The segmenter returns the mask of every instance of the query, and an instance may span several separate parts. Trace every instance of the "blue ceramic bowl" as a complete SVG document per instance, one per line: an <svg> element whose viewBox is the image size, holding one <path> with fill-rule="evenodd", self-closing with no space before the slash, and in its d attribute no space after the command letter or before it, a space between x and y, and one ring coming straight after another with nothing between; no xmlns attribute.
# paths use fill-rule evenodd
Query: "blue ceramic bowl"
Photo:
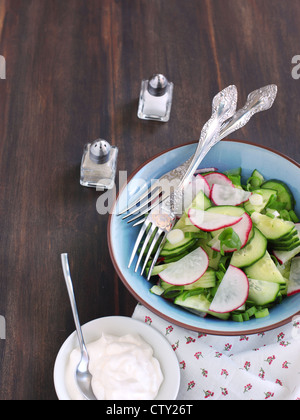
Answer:
<svg viewBox="0 0 300 420"><path fill-rule="evenodd" d="M238 323L231 321L224 321L208 317L203 319L153 294L149 291L152 285L133 270L127 268L130 256L139 231L140 227L134 228L128 225L116 213L126 207L127 202L132 200L140 195L142 190L146 190L152 179L156 179L184 162L195 153L196 143L190 143L167 151L155 157L146 163L133 174L126 187L121 191L109 220L108 233L108 241L112 260L115 268L120 278L128 289L137 300L153 312L173 323L188 329L216 335L234 335L253 334L273 329L292 321L293 317L300 313L300 294L285 299L283 303L271 309L268 317L260 319L252 319L248 322ZM267 179L275 178L280 179L287 183L293 192L297 203L296 212L300 215L300 165L288 157L264 147L260 147L247 142L226 140L221 142L213 148L202 163L201 167L216 167L220 171L242 167L243 178L249 178L254 169L260 170Z"/></svg>

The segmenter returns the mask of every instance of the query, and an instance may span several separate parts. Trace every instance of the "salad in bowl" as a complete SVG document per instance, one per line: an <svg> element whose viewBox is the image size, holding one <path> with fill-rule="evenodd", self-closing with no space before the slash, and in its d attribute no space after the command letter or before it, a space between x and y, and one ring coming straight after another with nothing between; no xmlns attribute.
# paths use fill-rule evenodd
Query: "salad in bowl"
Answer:
<svg viewBox="0 0 300 420"><path fill-rule="evenodd" d="M152 277L157 277L156 284L152 287L151 292L171 301L175 304L202 317L212 316L222 320L231 320L235 322L242 322L269 316L269 309L278 304L288 296L300 292L300 242L300 226L298 217L295 212L295 199L288 185L281 180L273 179L266 180L262 173L256 168L243 186L242 182L242 167L224 172L200 170L189 186L197 193L169 234L157 264L152 272Z"/></svg>
<svg viewBox="0 0 300 420"><path fill-rule="evenodd" d="M215 335L238 335L258 333L273 329L290 322L300 314L300 295L297 284L298 280L298 218L300 214L300 190L297 181L300 176L300 165L292 159L274 150L245 141L235 140L223 140L212 149L202 162L202 167L215 169L195 174L196 193L191 203L185 203L178 215L178 220L158 260L149 282L137 272L127 267L140 227L131 227L117 214L146 191L153 180L157 180L167 172L179 166L195 153L196 142L186 144L172 148L150 159L134 172L117 197L108 221L108 242L111 258L119 278L136 300L157 315L172 323L187 329ZM228 280L230 272L233 284ZM266 279L267 272L273 276ZM227 290L232 291L226 295Z"/></svg>

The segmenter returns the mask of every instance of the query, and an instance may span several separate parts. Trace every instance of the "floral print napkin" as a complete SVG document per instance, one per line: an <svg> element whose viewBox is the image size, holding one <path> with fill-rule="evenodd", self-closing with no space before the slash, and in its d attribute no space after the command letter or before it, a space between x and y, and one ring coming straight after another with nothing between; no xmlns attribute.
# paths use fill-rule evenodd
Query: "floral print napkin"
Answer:
<svg viewBox="0 0 300 420"><path fill-rule="evenodd" d="M157 330L166 337L177 356L181 370L181 383L178 400L300 400L300 316L294 318L292 322L275 330L258 334L233 337L213 336L186 330L166 321L139 304L134 311L133 318L146 323Z"/></svg>

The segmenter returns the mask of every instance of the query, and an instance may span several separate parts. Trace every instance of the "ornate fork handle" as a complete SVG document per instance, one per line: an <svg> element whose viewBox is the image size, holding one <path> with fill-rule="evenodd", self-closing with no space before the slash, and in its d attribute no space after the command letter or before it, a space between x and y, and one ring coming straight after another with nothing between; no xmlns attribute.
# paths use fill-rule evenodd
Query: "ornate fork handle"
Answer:
<svg viewBox="0 0 300 420"><path fill-rule="evenodd" d="M205 155L219 137L221 127L225 120L232 117L236 109L237 101L237 90L235 86L230 86L217 94L213 101L213 110L211 118L204 126L202 130L200 139L196 153L186 173L178 186L175 190L166 200L161 202L157 207L152 210L146 219L142 227L134 247L129 263L129 268L144 234L149 227L149 231L147 237L144 242L138 260L135 271L137 271L144 252L149 242L150 236L154 233L153 229L157 229L157 233L152 241L141 272L143 273L147 264L154 246L158 244L159 237L164 234L159 244L149 270L148 279L149 280L154 267L167 238L167 234L175 226L176 218L174 209L178 206L179 202L182 206L182 200L184 196L184 188L189 182L198 166Z"/></svg>
<svg viewBox="0 0 300 420"><path fill-rule="evenodd" d="M232 133L245 126L254 115L259 112L265 111L271 108L276 98L278 89L276 85L269 85L251 92L248 96L247 101L243 107L237 111L233 117L224 123L223 127L221 128L219 141L227 137ZM176 179L183 179L184 174L195 157L193 156L178 167L163 176L163 178L169 181Z"/></svg>
<svg viewBox="0 0 300 420"><path fill-rule="evenodd" d="M219 141L230 135L230 134L246 125L253 115L259 112L267 110L272 107L277 95L277 85L269 85L256 90L248 95L246 104L231 117L226 120L223 124L220 131L219 138L205 147L203 147L203 137L200 138L197 150L197 154L202 147L203 156L200 158L199 165L201 161L211 148L214 145ZM124 219L131 217L139 211L140 213L128 222L129 223L137 219L141 216L148 212L148 205L154 198L152 195L153 191L156 198L157 198L160 192L163 191L164 199L169 195L169 191L164 191L163 185L172 185L175 189L183 179L190 165L194 162L195 157L193 156L181 165L165 174L158 180L152 182L151 186L146 193L143 194L119 214L123 214L133 208L140 203L142 203L142 208L136 209L124 217ZM155 207L155 204L151 204L150 210ZM151 194L151 198L147 198L149 194ZM195 169L197 169L197 165L195 165ZM214 114L215 109L213 109Z"/></svg>
<svg viewBox="0 0 300 420"><path fill-rule="evenodd" d="M170 195L170 197L166 199L165 205L165 209L173 212L182 201L184 188L190 181L199 165L209 151L220 139L220 131L223 123L234 115L237 104L237 86L231 85L216 95L213 101L213 109L211 117L203 127L196 152L187 170L174 193ZM164 211L164 204L163 202L161 211Z"/></svg>

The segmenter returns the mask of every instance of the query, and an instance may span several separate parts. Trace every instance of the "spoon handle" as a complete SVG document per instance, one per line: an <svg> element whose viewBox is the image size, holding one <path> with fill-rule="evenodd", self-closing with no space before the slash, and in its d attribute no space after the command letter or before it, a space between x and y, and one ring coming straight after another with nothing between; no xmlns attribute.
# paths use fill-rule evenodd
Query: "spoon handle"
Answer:
<svg viewBox="0 0 300 420"><path fill-rule="evenodd" d="M234 115L237 105L237 89L235 85L230 85L215 96L213 100L211 118L207 121L202 129L199 141L195 154L182 179L178 188L182 189L188 184L201 162L208 152L219 140L220 131L223 123Z"/></svg>
<svg viewBox="0 0 300 420"><path fill-rule="evenodd" d="M87 355L87 351L83 336L77 308L75 296L70 271L69 263L68 258L68 254L61 254L61 259L64 276L68 292L72 310L75 324L79 343L81 352Z"/></svg>

